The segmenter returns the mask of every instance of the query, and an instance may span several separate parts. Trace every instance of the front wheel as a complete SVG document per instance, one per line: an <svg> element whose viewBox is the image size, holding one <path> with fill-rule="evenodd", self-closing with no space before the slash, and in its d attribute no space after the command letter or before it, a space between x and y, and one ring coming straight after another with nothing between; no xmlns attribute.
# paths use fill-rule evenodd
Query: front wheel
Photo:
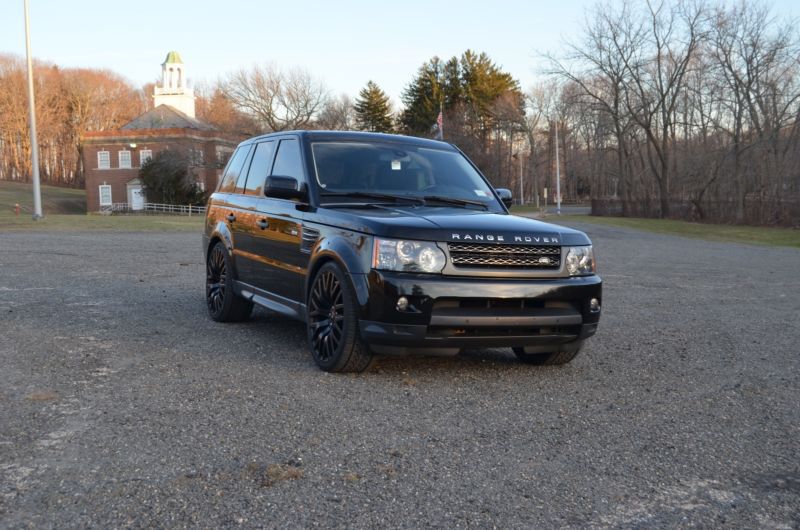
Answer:
<svg viewBox="0 0 800 530"><path fill-rule="evenodd" d="M373 356L368 346L360 337L356 297L350 281L340 267L332 262L323 265L315 276L307 299L307 323L309 344L314 360L321 369L330 372L362 372L371 364Z"/></svg>
<svg viewBox="0 0 800 530"><path fill-rule="evenodd" d="M579 343L577 346L573 345L566 346L562 346L559 351L542 353L526 353L524 347L516 347L512 348L519 361L527 364L538 365L561 365L569 363L577 356L581 349L581 345Z"/></svg>

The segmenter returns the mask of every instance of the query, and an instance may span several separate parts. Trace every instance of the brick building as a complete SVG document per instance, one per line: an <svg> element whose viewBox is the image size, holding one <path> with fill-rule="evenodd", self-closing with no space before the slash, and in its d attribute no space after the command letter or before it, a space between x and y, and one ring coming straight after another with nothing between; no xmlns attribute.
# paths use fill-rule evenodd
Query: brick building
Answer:
<svg viewBox="0 0 800 530"><path fill-rule="evenodd" d="M202 189L209 190L215 188L225 163L241 138L222 133L211 125L195 118L193 91L187 87L185 68L177 52L170 52L162 66L162 85L155 88L154 98L155 108L141 115L117 130L85 133L82 137L82 152L87 198L87 211L91 212L112 209L142 210L145 202L138 174L141 165L159 151L167 149L178 151L185 156Z"/></svg>

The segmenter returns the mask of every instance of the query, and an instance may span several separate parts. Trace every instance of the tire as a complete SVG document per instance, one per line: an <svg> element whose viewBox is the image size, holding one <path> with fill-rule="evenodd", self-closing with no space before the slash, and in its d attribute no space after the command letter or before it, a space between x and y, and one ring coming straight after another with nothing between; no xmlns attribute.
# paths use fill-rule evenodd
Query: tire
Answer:
<svg viewBox="0 0 800 530"><path fill-rule="evenodd" d="M360 337L359 323L357 311L358 306L354 290L345 272L333 262L328 262L319 269L311 285L307 301L307 331L309 345L314 360L320 369L329 372L362 372L370 366L373 356L368 346Z"/></svg>
<svg viewBox="0 0 800 530"><path fill-rule="evenodd" d="M579 353L582 345L577 345L554 352L538 353L525 353L525 348L521 347L516 347L512 348L519 361L526 364L537 365L561 365L566 364L573 360Z"/></svg>
<svg viewBox="0 0 800 530"><path fill-rule="evenodd" d="M231 258L224 244L219 240L212 248L207 257L206 270L206 300L209 316L214 320L220 322L240 322L248 319L252 311L253 303L239 296L234 292L232 282L233 278Z"/></svg>

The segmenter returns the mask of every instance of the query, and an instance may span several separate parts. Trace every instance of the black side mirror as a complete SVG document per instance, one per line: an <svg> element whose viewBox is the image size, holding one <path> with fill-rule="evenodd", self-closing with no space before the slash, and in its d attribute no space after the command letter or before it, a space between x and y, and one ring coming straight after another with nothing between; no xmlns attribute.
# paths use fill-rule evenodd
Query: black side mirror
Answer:
<svg viewBox="0 0 800 530"><path fill-rule="evenodd" d="M270 176L266 178L264 192L266 197L270 197L290 200L295 199L302 201L307 201L307 191L305 185L300 183L296 178L287 176Z"/></svg>
<svg viewBox="0 0 800 530"><path fill-rule="evenodd" d="M503 203L507 208L511 207L513 203L513 198L512 193L509 189L503 188L496 188L495 190L497 194Z"/></svg>

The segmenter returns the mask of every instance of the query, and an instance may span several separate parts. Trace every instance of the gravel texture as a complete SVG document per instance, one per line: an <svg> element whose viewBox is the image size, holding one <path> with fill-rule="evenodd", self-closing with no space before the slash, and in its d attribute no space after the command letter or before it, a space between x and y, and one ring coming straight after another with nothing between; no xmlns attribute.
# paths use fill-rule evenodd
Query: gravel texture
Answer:
<svg viewBox="0 0 800 530"><path fill-rule="evenodd" d="M593 238L605 286L601 329L572 364L560 368L519 365L509 350L470 351L456 357L384 359L363 375L328 375L316 369L306 349L303 325L261 310L244 324L216 324L206 318L202 286L204 273L199 235L167 233L0 233L0 526L5 527L405 527L693 527L790 528L800 526L800 250L707 242L590 225L580 226Z"/></svg>

